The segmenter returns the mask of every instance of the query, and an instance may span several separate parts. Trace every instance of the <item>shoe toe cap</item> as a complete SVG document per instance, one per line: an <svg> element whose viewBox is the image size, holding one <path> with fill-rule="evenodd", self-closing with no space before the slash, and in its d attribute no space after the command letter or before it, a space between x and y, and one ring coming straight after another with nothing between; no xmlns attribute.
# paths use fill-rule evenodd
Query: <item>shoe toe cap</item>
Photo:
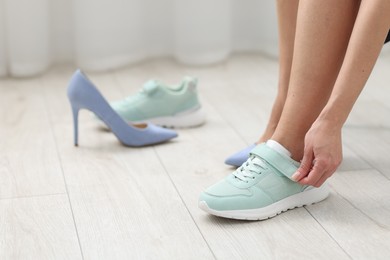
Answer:
<svg viewBox="0 0 390 260"><path fill-rule="evenodd" d="M247 196L253 195L249 189L245 188L239 188L231 184L228 180L228 178L226 178L209 187L204 192L212 196L222 197L231 196L238 196L242 195Z"/></svg>
<svg viewBox="0 0 390 260"><path fill-rule="evenodd" d="M237 210L250 209L262 207L267 205L273 202L271 198L262 192L251 188L238 188L233 185L226 179L225 179L211 186L201 193L199 199L199 203L206 204L209 209L218 211L225 210Z"/></svg>

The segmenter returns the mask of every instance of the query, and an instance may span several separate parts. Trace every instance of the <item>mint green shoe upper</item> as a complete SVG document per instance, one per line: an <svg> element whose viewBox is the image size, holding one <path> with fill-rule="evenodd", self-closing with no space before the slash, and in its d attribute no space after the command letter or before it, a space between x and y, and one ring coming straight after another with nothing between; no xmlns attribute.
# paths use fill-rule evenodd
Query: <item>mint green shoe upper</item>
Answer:
<svg viewBox="0 0 390 260"><path fill-rule="evenodd" d="M241 210L262 208L287 197L303 191L308 186L303 186L291 180L291 176L299 168L299 163L281 154L270 148L265 144L260 144L253 149L250 153L250 157L244 164L231 174L202 193L199 200L206 202L209 208L220 211L227 210Z"/></svg>
<svg viewBox="0 0 390 260"><path fill-rule="evenodd" d="M132 122L143 121L152 118L169 116L173 116L179 113L189 110L199 108L200 105L197 93L197 80L187 76L178 86L167 86L155 80L151 80L145 83L141 91L135 95L130 96L120 101L111 103L111 105L116 112L123 118L128 121L134 121Z"/></svg>

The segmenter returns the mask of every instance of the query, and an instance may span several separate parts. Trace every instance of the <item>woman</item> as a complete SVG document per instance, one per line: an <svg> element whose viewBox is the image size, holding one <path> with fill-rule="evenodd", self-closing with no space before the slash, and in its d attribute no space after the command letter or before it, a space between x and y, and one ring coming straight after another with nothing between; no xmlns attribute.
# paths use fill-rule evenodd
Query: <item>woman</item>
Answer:
<svg viewBox="0 0 390 260"><path fill-rule="evenodd" d="M278 92L267 128L255 148L251 150L249 159L233 173L201 194L199 205L203 210L218 216L241 219L265 219L291 208L314 203L324 199L330 194L324 182L336 171L342 159L341 129L366 82L373 68L390 28L390 0L329 0L325 1L295 0L277 0L279 29L280 53L280 73Z"/></svg>

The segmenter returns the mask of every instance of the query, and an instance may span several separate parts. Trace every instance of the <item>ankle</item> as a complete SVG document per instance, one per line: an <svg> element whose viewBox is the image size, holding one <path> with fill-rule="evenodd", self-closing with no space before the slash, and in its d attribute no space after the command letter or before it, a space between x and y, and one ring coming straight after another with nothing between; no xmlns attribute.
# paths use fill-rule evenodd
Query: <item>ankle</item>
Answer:
<svg viewBox="0 0 390 260"><path fill-rule="evenodd" d="M273 135L277 125L268 125L262 136L260 137L256 143L258 144L263 143L267 141L272 138Z"/></svg>

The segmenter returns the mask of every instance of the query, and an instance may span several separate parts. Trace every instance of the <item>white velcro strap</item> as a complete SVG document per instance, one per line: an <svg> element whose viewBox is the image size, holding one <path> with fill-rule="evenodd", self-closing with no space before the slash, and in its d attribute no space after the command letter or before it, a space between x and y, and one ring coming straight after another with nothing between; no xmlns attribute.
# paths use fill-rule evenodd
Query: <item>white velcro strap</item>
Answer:
<svg viewBox="0 0 390 260"><path fill-rule="evenodd" d="M257 156L263 159L267 163L279 172L284 175L288 178L292 180L292 176L296 171L299 168L296 166L297 162L290 158L282 155L273 149L269 147L264 143L259 145L258 145L253 149L251 150L250 154Z"/></svg>

